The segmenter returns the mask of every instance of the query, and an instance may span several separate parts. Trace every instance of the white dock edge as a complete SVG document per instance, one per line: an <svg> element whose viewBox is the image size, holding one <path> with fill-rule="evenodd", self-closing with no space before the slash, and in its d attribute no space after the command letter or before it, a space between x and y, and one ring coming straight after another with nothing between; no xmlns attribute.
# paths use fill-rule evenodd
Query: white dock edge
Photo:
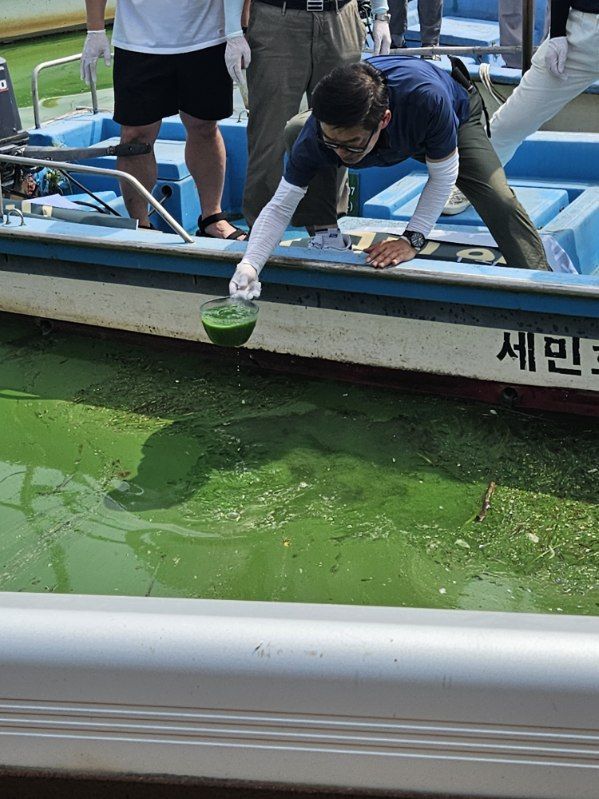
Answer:
<svg viewBox="0 0 599 799"><path fill-rule="evenodd" d="M158 775L335 788L527 799L596 799L599 794L599 618L521 614L219 601L0 593L0 769L48 769L91 775Z"/></svg>

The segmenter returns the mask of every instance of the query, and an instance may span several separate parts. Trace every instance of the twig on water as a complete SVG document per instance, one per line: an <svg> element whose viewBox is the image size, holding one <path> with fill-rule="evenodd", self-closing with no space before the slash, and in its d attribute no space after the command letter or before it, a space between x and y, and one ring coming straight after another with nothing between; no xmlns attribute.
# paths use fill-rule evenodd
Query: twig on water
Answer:
<svg viewBox="0 0 599 799"><path fill-rule="evenodd" d="M477 514L476 519L477 522L482 522L485 518L491 506L491 499L496 488L496 483L493 481L489 482L489 483L483 499L482 506L480 512Z"/></svg>

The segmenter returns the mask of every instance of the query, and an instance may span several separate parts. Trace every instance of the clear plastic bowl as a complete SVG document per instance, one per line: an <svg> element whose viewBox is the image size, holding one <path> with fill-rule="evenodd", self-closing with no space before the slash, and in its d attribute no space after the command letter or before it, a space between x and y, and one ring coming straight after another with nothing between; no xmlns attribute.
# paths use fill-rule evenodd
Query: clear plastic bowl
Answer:
<svg viewBox="0 0 599 799"><path fill-rule="evenodd" d="M259 309L258 305L252 301L239 298L224 297L208 301L202 304L200 310L202 323L205 330L212 343L220 346L237 347L247 343L256 325Z"/></svg>

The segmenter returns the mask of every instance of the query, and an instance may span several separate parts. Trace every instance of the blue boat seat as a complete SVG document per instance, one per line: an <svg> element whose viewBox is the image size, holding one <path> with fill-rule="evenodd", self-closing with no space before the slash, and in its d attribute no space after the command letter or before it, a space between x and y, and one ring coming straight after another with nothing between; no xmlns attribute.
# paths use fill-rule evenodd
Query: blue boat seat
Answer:
<svg viewBox="0 0 599 799"><path fill-rule="evenodd" d="M158 180L152 194L163 203L164 208L179 221L186 230L195 234L197 227L197 220L201 210L195 183L185 162L184 152L185 144L183 140L158 139L154 146L158 172ZM115 180L109 176L74 173L77 178L93 191L115 190L120 191L115 185ZM112 156L97 157L80 162L89 165L116 169L116 158ZM159 230L170 231L170 227L155 213L152 217L152 222ZM223 195L223 204L225 208L230 207L229 198L230 179L227 174ZM96 143L96 147L118 145L119 137L112 137ZM118 210L122 209L122 201Z"/></svg>
<svg viewBox="0 0 599 799"><path fill-rule="evenodd" d="M426 174L412 173L393 184L369 200L364 205L364 216L375 218L407 221L412 217L420 194L427 179ZM536 227L542 227L559 214L568 204L568 193L562 188L540 188L529 186L517 186L513 189ZM454 225L480 226L484 223L471 205L465 212L446 219Z"/></svg>
<svg viewBox="0 0 599 799"><path fill-rule="evenodd" d="M560 179L551 180L536 178L527 178L514 176L509 178L509 183L513 188L518 187L532 187L541 189L546 188L558 188L566 191L570 203L583 193L587 189L594 185L593 181L572 180Z"/></svg>
<svg viewBox="0 0 599 799"><path fill-rule="evenodd" d="M599 186L595 186L584 191L565 209L545 227L545 232L554 235L561 245L570 255L576 266L582 274L599 274L599 238L596 233L599 228Z"/></svg>

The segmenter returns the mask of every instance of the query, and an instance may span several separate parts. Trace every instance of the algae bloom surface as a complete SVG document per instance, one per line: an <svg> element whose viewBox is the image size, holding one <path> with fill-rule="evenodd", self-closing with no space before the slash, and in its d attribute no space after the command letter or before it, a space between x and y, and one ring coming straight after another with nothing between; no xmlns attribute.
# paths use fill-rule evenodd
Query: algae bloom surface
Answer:
<svg viewBox="0 0 599 799"><path fill-rule="evenodd" d="M159 350L151 339L141 346L60 332L42 336L33 323L0 319L0 590L153 595L598 614L599 610L599 431L595 420L531 416L476 405L238 368L234 362L205 361L193 351ZM490 482L497 484L483 522L476 521Z"/></svg>

